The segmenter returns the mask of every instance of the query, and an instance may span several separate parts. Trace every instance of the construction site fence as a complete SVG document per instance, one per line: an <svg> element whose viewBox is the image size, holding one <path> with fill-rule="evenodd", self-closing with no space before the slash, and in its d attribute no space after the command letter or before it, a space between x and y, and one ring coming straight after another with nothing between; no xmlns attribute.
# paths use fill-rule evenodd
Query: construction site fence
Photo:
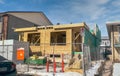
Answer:
<svg viewBox="0 0 120 76"><path fill-rule="evenodd" d="M39 51L43 51L44 50L45 51L47 47L52 47L49 49L51 52L51 53L56 50L60 51L61 54L63 51L63 55L65 51L71 51L72 52L71 56L74 52L76 55L77 52L81 52L82 55L82 51L83 52L85 51L81 48L83 47L84 48L85 47L86 49L86 46L89 47L89 51L91 58L92 61L99 60L100 58L99 53L100 55L100 47L99 46L95 47L91 47L91 45L89 45L81 43L42 43L38 45L37 46L41 46L39 47ZM35 46L37 45L33 44L30 46ZM85 46L83 46L83 45L84 45ZM58 48L59 47L61 48ZM71 48L71 49L70 50L70 48ZM88 49L87 48L87 50L88 50ZM43 54L44 56L44 53Z"/></svg>
<svg viewBox="0 0 120 76"><path fill-rule="evenodd" d="M9 60L15 63L16 64L16 68L19 69L16 71L20 71L23 72L28 71L28 68L29 67L25 66L24 67L28 67L26 68L22 69L24 68L22 68L24 63L24 60L18 60L17 57L17 50L20 48L24 48L24 56L25 58L29 58L29 48L28 44L10 44L9 46L9 42L6 46L6 44L0 45L0 55L4 57L4 58Z"/></svg>
<svg viewBox="0 0 120 76"><path fill-rule="evenodd" d="M95 52L91 52L89 45L88 45L81 43L52 43L50 46L50 43L42 43L38 46L44 46L46 48L48 46L54 47L51 49L51 53L52 52L56 50L62 51L61 52L65 50L66 52L68 48L64 48L64 47L59 50L57 47L57 45L60 45L61 47L64 46L69 45L67 46L71 45L72 51L71 55L67 54L65 54L63 53L65 57L63 58L67 60L68 60L72 58L73 56L74 55L78 53L79 52L81 54L82 58L82 68L84 69L84 73L86 69L87 71L92 65L92 61L95 61L100 60L100 54L99 47L96 47L97 50ZM17 51L17 48L24 47L30 47L26 45L14 44L16 45L0 45L0 55L8 59L9 60L17 62L16 61L16 52L14 51ZM24 64L24 61L17 61L21 63L17 63L17 67L19 70L17 71L24 72L29 71L30 67L29 65L31 64ZM31 49L25 49L26 53L28 53L27 55L29 55L29 51ZM76 49L80 51L73 50ZM23 68L24 66L24 69L19 69L22 68ZM34 46L36 45L32 45L30 46ZM26 57L29 58L29 56ZM41 49L40 47L39 49ZM44 68L46 68L45 66ZM79 48L76 48L77 47ZM95 58L92 58L93 57Z"/></svg>

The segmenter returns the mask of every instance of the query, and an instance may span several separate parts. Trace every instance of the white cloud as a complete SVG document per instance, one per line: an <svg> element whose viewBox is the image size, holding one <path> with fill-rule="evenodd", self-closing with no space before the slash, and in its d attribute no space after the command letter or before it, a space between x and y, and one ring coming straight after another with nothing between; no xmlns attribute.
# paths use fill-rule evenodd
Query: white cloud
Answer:
<svg viewBox="0 0 120 76"><path fill-rule="evenodd" d="M120 16L118 15L111 15L113 16L109 16L106 21L120 21Z"/></svg>
<svg viewBox="0 0 120 76"><path fill-rule="evenodd" d="M108 13L108 12L111 13L107 7L105 7L106 5L109 1L110 0L73 0L75 1L71 0L70 1L65 3L62 5L58 5L53 8L55 9L51 9L51 10L49 14L52 14L50 15L51 17L50 16L51 19L49 20L53 20L53 24L54 22L56 23L58 22L63 23L67 23L74 22L72 23L76 22L74 23L78 22L82 22L85 21L87 25L91 28L93 28L95 24L96 23L97 23L102 32L102 35L107 35L106 26L105 22L107 22L103 19L109 18ZM66 4L65 6L63 5Z"/></svg>
<svg viewBox="0 0 120 76"><path fill-rule="evenodd" d="M34 3L41 3L47 1L45 0L30 0Z"/></svg>
<svg viewBox="0 0 120 76"><path fill-rule="evenodd" d="M49 14L52 16L49 18L53 18L50 20L55 20L52 22L59 21L60 21L64 23L67 22L74 22L75 20L80 22L81 21L86 21L88 19L89 21L93 21L99 19L99 17L105 16L105 15L108 11L109 10L105 7L103 6L105 5L110 1L108 0L70 0L68 1L63 3L59 5L55 5L52 10L51 8Z"/></svg>
<svg viewBox="0 0 120 76"><path fill-rule="evenodd" d="M109 0L88 0L89 2L89 3L98 5L105 4L109 2Z"/></svg>
<svg viewBox="0 0 120 76"><path fill-rule="evenodd" d="M105 5L108 1L109 3L109 0L87 0L83 3L80 3L80 1L78 2L79 1L75 1L71 4L72 8L73 11L78 14L87 15L89 17L91 17L89 18L93 20L98 19L98 17L99 17L107 12L107 9L103 6L101 5Z"/></svg>
<svg viewBox="0 0 120 76"><path fill-rule="evenodd" d="M4 4L4 0L0 0L0 4Z"/></svg>
<svg viewBox="0 0 120 76"><path fill-rule="evenodd" d="M53 22L58 22L62 23L63 21L63 23L78 22L85 21L90 28L92 28L95 22L96 23L97 23L100 29L101 29L102 35L107 35L106 27L106 23L107 21L111 21L120 20L120 14L119 16L120 10L119 11L120 5L120 1L118 0L70 0L67 2L65 2L61 5L57 5L52 9L51 9L49 13L51 17L50 17Z"/></svg>
<svg viewBox="0 0 120 76"><path fill-rule="evenodd" d="M111 4L113 5L111 6L120 7L120 0L113 0Z"/></svg>

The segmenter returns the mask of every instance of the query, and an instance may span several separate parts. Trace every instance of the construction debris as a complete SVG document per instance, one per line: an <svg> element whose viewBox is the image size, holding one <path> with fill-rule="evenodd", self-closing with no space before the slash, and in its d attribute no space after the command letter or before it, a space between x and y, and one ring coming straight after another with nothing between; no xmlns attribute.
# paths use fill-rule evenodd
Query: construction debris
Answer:
<svg viewBox="0 0 120 76"><path fill-rule="evenodd" d="M82 74L83 74L82 66L82 62L81 55L80 54L76 54L72 59L71 58L68 64L65 69L65 72L71 71L72 72L78 72Z"/></svg>

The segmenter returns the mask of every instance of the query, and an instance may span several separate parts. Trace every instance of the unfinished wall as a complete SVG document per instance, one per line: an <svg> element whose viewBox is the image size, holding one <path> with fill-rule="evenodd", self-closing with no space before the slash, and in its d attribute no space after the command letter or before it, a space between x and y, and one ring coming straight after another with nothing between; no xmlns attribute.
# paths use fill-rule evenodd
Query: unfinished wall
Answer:
<svg viewBox="0 0 120 76"><path fill-rule="evenodd" d="M59 55L61 56L62 52L63 54L67 54L71 55L72 51L72 44L71 46L72 40L72 30L70 29L61 30L47 29L48 30L43 29L42 30L38 30L35 32L24 32L24 41L32 43L30 40L30 39L34 39L33 41L34 43L32 44L31 44L30 48L32 52L38 52L42 54L43 55L49 55L47 54L52 55L53 53L54 50L54 54ZM32 35L33 33L35 36L35 34L39 35L38 34L41 36L37 37L37 39L29 37L31 36L29 35ZM34 44L35 42L39 42L40 44L41 45L36 45ZM54 35L54 39L53 37Z"/></svg>
<svg viewBox="0 0 120 76"><path fill-rule="evenodd" d="M31 37L28 36L32 34L35 35L36 33L40 34L40 40L38 37L38 43L39 41L40 43L40 45L31 45L30 48L32 52L32 54L40 54L44 56L45 55L49 55L47 56L53 57L53 53L54 53L56 58L61 58L61 56L63 53L67 60L69 60L71 58L74 52L82 52L81 43L85 42L83 41L83 37L80 34L80 28L86 25L83 24L85 23L80 23L82 24L77 24L61 25L53 26L43 27L45 26L41 27L38 27L34 30L33 30L30 28L26 28L28 30L24 30L26 29L24 28L18 29L15 31L20 32L19 37L20 41L22 38L22 41L24 41L32 43L30 40L32 39ZM37 40L37 38L35 41L33 40L33 43L35 43ZM33 38L34 40L36 38Z"/></svg>
<svg viewBox="0 0 120 76"><path fill-rule="evenodd" d="M72 43L73 49L71 49L75 52L82 52L82 48L80 47L83 45L81 45L83 41L82 40L83 37L81 36L80 32L80 28L74 28L72 34L72 41L73 45Z"/></svg>

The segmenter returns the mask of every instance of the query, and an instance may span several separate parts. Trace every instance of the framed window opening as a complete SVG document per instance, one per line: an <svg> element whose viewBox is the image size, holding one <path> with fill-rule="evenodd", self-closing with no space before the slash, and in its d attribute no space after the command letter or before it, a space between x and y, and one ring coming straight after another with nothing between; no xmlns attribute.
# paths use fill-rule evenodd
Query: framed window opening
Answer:
<svg viewBox="0 0 120 76"><path fill-rule="evenodd" d="M40 46L40 33L32 33L28 34L28 40L27 40L30 44L31 45Z"/></svg>
<svg viewBox="0 0 120 76"><path fill-rule="evenodd" d="M51 32L50 43L52 45L66 45L66 31L62 31L58 32Z"/></svg>

